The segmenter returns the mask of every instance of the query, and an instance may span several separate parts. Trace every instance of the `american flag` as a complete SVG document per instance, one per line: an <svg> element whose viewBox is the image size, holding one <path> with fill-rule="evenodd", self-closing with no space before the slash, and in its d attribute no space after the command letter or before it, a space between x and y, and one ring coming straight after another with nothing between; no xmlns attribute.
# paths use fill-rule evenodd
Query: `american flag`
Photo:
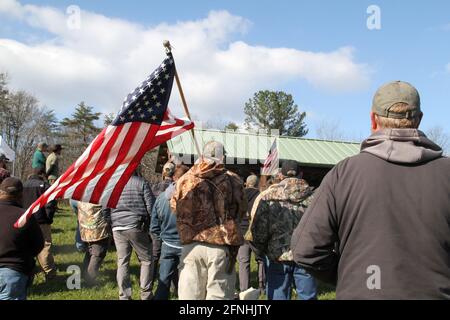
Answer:
<svg viewBox="0 0 450 320"><path fill-rule="evenodd" d="M275 139L272 145L268 155L265 161L261 170L261 175L271 175L275 173L275 170L279 168L279 160L276 139Z"/></svg>
<svg viewBox="0 0 450 320"><path fill-rule="evenodd" d="M100 205L110 208L115 208L124 187L147 151L180 134L193 128L194 124L187 120L178 119L172 116L167 108L172 88L175 72L175 64L172 56L169 52L167 57L157 69L131 93L125 98L122 107L114 121L101 132L92 142L84 152L54 184L38 199L27 210L16 223L15 227L22 227L30 216L37 211L47 203L55 199L73 199Z"/></svg>

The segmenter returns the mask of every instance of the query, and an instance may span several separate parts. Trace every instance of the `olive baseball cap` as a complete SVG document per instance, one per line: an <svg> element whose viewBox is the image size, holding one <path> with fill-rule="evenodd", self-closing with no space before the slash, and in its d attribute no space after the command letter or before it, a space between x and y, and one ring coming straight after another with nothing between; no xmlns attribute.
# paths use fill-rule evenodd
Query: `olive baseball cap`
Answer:
<svg viewBox="0 0 450 320"><path fill-rule="evenodd" d="M383 117L397 119L412 119L421 114L422 114L420 106L420 96L416 88L409 83L401 81L395 81L382 85L376 92L373 99L372 108L372 112ZM409 105L409 110L405 112L394 112L390 110L396 103L404 103Z"/></svg>

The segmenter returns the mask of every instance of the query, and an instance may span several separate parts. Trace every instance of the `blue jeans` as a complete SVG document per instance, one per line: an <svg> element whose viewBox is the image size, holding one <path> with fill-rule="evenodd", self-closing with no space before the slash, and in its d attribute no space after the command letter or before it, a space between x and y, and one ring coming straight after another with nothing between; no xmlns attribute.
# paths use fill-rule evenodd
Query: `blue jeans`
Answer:
<svg viewBox="0 0 450 320"><path fill-rule="evenodd" d="M75 236L75 243L76 247L79 252L86 252L88 248L88 244L87 243L82 241L79 227L78 216L78 205L77 207L78 201L71 199L70 201L70 205L73 211L77 216L77 226Z"/></svg>
<svg viewBox="0 0 450 320"><path fill-rule="evenodd" d="M174 248L169 246L162 242L161 253L159 264L159 273L158 286L155 295L155 300L169 300L171 282L176 278L178 274L177 270L180 260L181 253L181 249ZM177 282L175 285L177 286Z"/></svg>
<svg viewBox="0 0 450 320"><path fill-rule="evenodd" d="M26 300L27 294L27 286L29 278L28 276L24 274L14 270L7 268L0 268L0 300Z"/></svg>
<svg viewBox="0 0 450 320"><path fill-rule="evenodd" d="M292 286L295 285L297 295L297 299L306 300L314 300L317 296L317 288L315 279L303 269L292 262L278 263L280 262L270 261L267 258L267 270L266 274L267 280L267 288L266 286L268 300L290 300L291 298Z"/></svg>

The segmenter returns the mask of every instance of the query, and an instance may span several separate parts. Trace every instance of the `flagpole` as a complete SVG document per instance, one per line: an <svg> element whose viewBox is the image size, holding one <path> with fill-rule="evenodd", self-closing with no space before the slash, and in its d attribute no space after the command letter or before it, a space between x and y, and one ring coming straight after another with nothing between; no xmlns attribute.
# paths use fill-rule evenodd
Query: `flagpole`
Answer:
<svg viewBox="0 0 450 320"><path fill-rule="evenodd" d="M179 93L181 98L185 113L188 119L192 122L191 116L188 108L187 104L181 84L177 70L176 65L175 66L175 78ZM198 157L201 158L202 154L197 140L195 136L194 129L193 127L190 131L194 142ZM163 43L163 45L166 49L167 53L171 54L171 50L172 48L170 42L166 39Z"/></svg>

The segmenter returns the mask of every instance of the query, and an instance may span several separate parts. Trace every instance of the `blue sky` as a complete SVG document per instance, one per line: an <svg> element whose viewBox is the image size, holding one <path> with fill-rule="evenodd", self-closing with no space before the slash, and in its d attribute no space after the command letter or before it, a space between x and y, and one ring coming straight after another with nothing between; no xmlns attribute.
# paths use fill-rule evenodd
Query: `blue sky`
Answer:
<svg viewBox="0 0 450 320"><path fill-rule="evenodd" d="M92 65L108 64L108 68L114 68L115 60L102 52L88 52L86 40L73 39L64 32L56 31L46 23L20 18L18 14L12 14L11 6L1 9L1 3L7 1L19 6L26 12L25 5L30 4L39 9L48 7L64 16L68 5L78 5L83 12L96 13L95 23L98 16L131 24L136 28L149 31L158 30L158 35L165 36L164 26L170 26L167 37L184 29L187 22L201 24L208 17L214 31L213 37L209 29L193 40L187 28L185 42L200 43L197 47L185 45L182 37L172 41L175 48L180 47L178 67L185 84L186 96L190 98L192 111L200 120L221 121L243 121L240 104L252 96L255 88L283 90L292 93L301 110L306 110L308 114L306 120L310 128L309 137L315 137L315 126L322 121L336 121L349 138L360 138L369 134L369 113L372 96L378 86L390 80L405 80L416 86L421 94L424 117L423 130L439 125L449 132L450 107L450 3L446 1L413 2L409 1L252 1L114 1L25 1L0 0L0 39L14 41L0 43L0 71L9 71L12 87L33 86L40 75L28 75L19 67L21 60L16 57L8 63L8 54L2 54L1 47L18 45L23 45L31 53L24 58L27 64L41 63L40 55L32 56L36 50L64 50L70 63L84 65L91 57L98 58ZM80 78L72 69L65 74L63 84L74 88L75 94L65 93L66 99L52 97L52 87L57 75L49 74L47 88L42 84L30 89L42 102L55 109L61 117L69 114L76 99L83 100L99 109L114 111L113 98L104 92L98 93L99 87L108 92L108 75L93 80L93 84L88 86L89 77ZM256 48L264 48L264 54L274 52L281 48L296 50L299 60L309 56L296 73L291 74L288 67L278 66L276 60L258 64L258 68L265 68L270 71L262 72L243 67L232 74L227 74L228 66L239 59L239 52L246 52L250 62ZM114 81L112 91L123 94L135 86L134 80L152 71L150 65L163 57L157 54L162 45L156 41L148 40L149 62L141 75L138 67L132 76L123 76L121 82ZM370 30L366 27L367 7L374 4L381 8L381 30ZM226 63L214 64L204 59L197 60L192 56L200 53L227 57ZM255 87L234 81L241 73L255 73ZM355 70L342 74L336 70L327 75L327 70L340 65L341 61ZM338 55L334 64L319 66L321 54L325 54L324 61L329 61L328 56L335 57L334 53ZM228 13L225 18L209 16L212 11ZM246 45L235 52L229 48L236 43ZM279 59L289 61L289 51L283 52ZM208 74L212 82L198 91L198 87L208 81ZM220 28L230 28L222 39ZM208 49L203 52L201 45L202 36ZM352 48L350 53L339 52L343 48ZM82 86L97 88L90 92ZM121 66L121 73L131 68ZM36 14L31 8L27 16ZM121 48L121 54L127 49Z"/></svg>

